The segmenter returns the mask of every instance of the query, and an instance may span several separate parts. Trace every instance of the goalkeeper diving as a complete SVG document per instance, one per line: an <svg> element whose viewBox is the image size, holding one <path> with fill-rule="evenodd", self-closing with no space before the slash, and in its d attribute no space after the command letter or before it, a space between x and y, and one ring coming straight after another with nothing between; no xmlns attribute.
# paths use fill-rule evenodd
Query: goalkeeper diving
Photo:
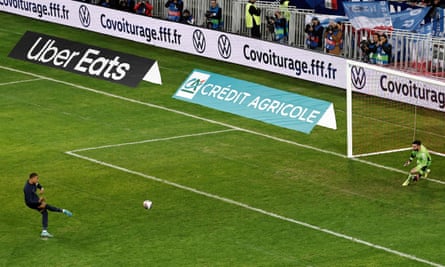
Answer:
<svg viewBox="0 0 445 267"><path fill-rule="evenodd" d="M429 152L427 148L422 144L420 140L416 140L412 142L412 149L409 160L403 166L408 166L416 158L416 166L410 170L407 180L403 184L403 186L407 186L412 182L416 182L422 177L426 178L430 172L430 167L432 160Z"/></svg>

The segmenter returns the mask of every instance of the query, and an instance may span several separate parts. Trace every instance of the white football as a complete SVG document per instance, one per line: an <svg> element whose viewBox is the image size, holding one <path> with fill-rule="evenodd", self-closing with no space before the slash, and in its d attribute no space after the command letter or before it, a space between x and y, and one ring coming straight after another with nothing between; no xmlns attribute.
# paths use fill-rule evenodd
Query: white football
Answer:
<svg viewBox="0 0 445 267"><path fill-rule="evenodd" d="M145 200L143 203L144 208L147 209L151 209L152 205L152 201L148 200Z"/></svg>

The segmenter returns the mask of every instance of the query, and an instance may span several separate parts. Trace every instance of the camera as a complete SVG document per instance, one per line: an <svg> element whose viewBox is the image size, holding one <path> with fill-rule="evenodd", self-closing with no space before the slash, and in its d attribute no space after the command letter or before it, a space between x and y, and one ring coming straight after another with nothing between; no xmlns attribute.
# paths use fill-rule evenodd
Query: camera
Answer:
<svg viewBox="0 0 445 267"><path fill-rule="evenodd" d="M360 49L364 52L368 50L369 46L369 41L367 39L363 39L360 43Z"/></svg>

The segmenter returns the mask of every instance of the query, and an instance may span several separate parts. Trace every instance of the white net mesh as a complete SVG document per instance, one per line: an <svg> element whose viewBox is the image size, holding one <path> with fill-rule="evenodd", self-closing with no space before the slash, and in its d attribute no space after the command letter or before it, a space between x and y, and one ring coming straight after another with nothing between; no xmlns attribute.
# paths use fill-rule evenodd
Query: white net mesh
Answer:
<svg viewBox="0 0 445 267"><path fill-rule="evenodd" d="M375 67L357 63L349 63L350 74L348 88L351 92L351 112L350 116L352 124L348 138L352 138L352 151L352 156L359 156L391 152L410 148L411 142L416 139L420 140L432 151L445 157L445 109L443 104L445 93L445 84L427 83L424 78L411 76L388 69Z"/></svg>

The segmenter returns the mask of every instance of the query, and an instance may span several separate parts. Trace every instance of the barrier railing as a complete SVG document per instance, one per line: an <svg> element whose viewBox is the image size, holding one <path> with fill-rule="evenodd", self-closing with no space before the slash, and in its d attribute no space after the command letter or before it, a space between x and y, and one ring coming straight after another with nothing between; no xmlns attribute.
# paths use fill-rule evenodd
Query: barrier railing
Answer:
<svg viewBox="0 0 445 267"><path fill-rule="evenodd" d="M393 51L391 67L411 72L417 72L426 75L445 78L444 64L445 65L444 39L427 35L413 33L400 31L393 31L391 32L385 32L388 36L389 41L393 47ZM222 10L223 25L221 30L246 36L250 36L250 32L245 25L245 7L248 0L217 0ZM306 36L304 32L306 17L315 15L314 10L304 9L299 9L290 5L287 12L289 13L289 28L287 45L304 48ZM341 56L349 59L360 60L363 56L360 47L361 38L370 36L371 32L368 30L355 30L350 23L344 23L343 28L344 44ZM261 1L257 1L256 5L261 11L261 31L263 40L274 40L271 34L267 29L267 17L274 15L275 11L280 10L279 2ZM184 3L184 9L190 10L195 19L195 25L205 27L206 23L205 13L210 8L210 0L186 0ZM167 9L165 6L166 1L153 1L153 16L164 19L167 17Z"/></svg>

